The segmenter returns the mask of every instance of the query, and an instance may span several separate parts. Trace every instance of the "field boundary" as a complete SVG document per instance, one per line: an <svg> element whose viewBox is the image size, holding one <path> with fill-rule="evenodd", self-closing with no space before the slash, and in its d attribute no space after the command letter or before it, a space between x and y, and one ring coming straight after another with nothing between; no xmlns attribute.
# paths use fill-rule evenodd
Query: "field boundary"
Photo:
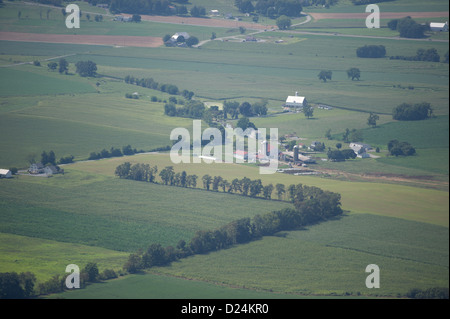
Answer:
<svg viewBox="0 0 450 319"><path fill-rule="evenodd" d="M76 44L96 45L115 46L147 47L158 47L164 44L160 37L141 36L122 36L100 35L86 35L64 34L44 34L30 33L8 32L0 32L0 40L3 41L32 42L57 43Z"/></svg>

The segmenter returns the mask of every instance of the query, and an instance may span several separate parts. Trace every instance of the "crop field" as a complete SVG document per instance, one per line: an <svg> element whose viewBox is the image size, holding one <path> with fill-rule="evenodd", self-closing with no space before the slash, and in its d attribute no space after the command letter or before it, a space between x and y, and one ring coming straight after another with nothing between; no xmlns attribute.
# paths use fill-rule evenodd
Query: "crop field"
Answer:
<svg viewBox="0 0 450 319"><path fill-rule="evenodd" d="M66 265L96 263L100 271L113 268L120 278L89 284L86 288L48 296L52 298L137 298L160 299L209 298L236 299L343 298L404 298L410 289L448 288L449 254L449 129L448 50L448 32L427 34L427 39L405 39L385 26L390 19L381 19L382 29L365 29L363 19L342 18L339 14L363 14L365 6L355 6L348 0L341 0L332 8L305 7L303 11L313 16L294 19L291 30L277 30L275 20L261 16L257 24L238 10L230 0L190 0L188 10L195 5L242 17L241 22L220 17L185 20L181 17L144 16L140 23L116 22L108 11L79 1L82 12L81 29L66 29L61 8L16 1L2 1L0 10L0 169L19 169L12 179L0 178L0 272L33 272L39 284L57 275L64 276ZM174 128L185 128L192 132L193 119L164 115L164 105L175 98L178 107L188 102L181 96L124 82L127 76L153 79L160 84L171 84L194 93L193 99L223 110L224 101L251 102L267 101L268 115L249 117L257 128L278 128L279 137L293 134L307 147L315 140L326 144L325 152L309 152L318 162L304 167L318 175L262 174L254 163L172 163L168 152L159 150L174 144L169 135ZM344 214L338 218L220 250L181 259L167 266L149 268L139 274L127 274L123 267L131 253L146 249L152 244L176 247L180 240L188 242L200 230L215 230L235 220L293 207L286 193L279 200L274 189L271 200L203 189L202 178L206 174L227 179L260 179L264 186L301 184L339 193ZM46 36L75 36L153 37L158 40L183 30L201 40L199 48L126 46L126 42L97 44L27 42L6 37L13 32ZM381 12L395 14L412 13L424 15L414 19L421 23L448 20L449 5L446 1L397 0L378 3ZM360 131L364 142L379 150L370 158L337 162L327 161L327 149L350 148L342 139L346 129ZM57 159L73 155L74 163L60 165L64 172L48 178L25 173L31 162L40 160L42 152L54 151ZM116 167L126 162L158 166L157 183L138 182L114 176ZM402 103L431 103L432 117L422 121L395 121L392 116L393 109ZM166 166L198 176L196 187L164 186L158 173ZM287 95L304 95L315 109L312 117L282 110ZM144 153L89 161L90 153L128 145ZM394 139L411 143L417 153L413 156L389 156L387 144ZM385 45L385 58L358 58L355 50L365 45ZM413 56L420 50L436 49L440 62L389 59L394 56ZM371 263L380 266L381 288L367 289L365 267ZM93 61L97 66L96 76L81 77L75 65L78 61ZM47 65L63 58L70 64L67 73L51 70ZM361 79L353 81L347 76L347 69L360 68ZM332 79L321 81L317 76L321 70L332 70ZM374 128L367 123L370 112L379 116ZM220 120L236 127L237 119ZM103 22L93 21L96 14L103 14ZM333 107L329 110L317 108L322 104ZM202 131L209 126L203 117ZM243 41L253 35L258 41Z"/></svg>

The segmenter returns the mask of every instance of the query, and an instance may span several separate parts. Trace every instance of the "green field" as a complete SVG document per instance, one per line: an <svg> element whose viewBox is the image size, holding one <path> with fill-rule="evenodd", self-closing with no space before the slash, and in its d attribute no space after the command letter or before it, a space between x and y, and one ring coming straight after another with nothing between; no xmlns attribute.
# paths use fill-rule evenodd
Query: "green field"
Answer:
<svg viewBox="0 0 450 319"><path fill-rule="evenodd" d="M27 169L31 157L39 161L42 151L55 151L57 158L73 155L77 163L63 166L66 174L49 178L20 175L0 181L0 272L34 272L39 283L62 273L69 263L81 266L95 261L100 269L121 270L130 253L157 243L175 246L181 240L189 241L198 230L213 230L234 220L293 206L288 201L271 200L203 190L201 177L206 174L232 180L236 178L261 179L263 184L304 184L339 193L345 214L340 218L204 255L198 255L180 260L167 267L152 268L145 274L124 276L79 290L50 297L63 298L250 298L404 297L411 288L448 287L449 216L448 169L449 142L448 137L448 63L390 60L389 56L411 56L421 49L436 48L442 59L448 50L448 35L431 35L433 41L403 40L373 37L355 21L329 19L307 23L286 32L270 31L257 33L258 43L211 40L198 48L141 48L0 41L0 168ZM225 101L254 102L267 98L269 112L267 116L249 119L259 128L278 128L280 135L295 133L306 146L313 141L324 141L327 147L335 148L346 128L362 130L365 143L380 148L379 158L352 160L340 163L320 161L310 168L330 172L316 176L298 176L279 173L262 176L254 164L173 164L166 152L88 161L89 153L127 145L146 151L171 145L170 132L177 127L192 129L192 119L164 116L164 104L171 96L163 92L124 83L126 75L174 85L195 92L194 99L220 105ZM103 10L78 1L84 12L80 34L162 36L184 30L204 41L214 32L218 37L241 36L237 28L217 28L152 22L124 23L111 21L112 16L105 16L103 22L87 21L85 13L100 14ZM60 8L48 9L16 1L4 3L0 10L0 31L71 34L75 31L65 28ZM126 161L156 165L160 171L167 166L199 176L196 189L168 186L120 179L114 175L115 168ZM430 102L434 117L423 121L401 122L392 120L392 108L402 103ZM382 12L448 11L448 2L395 0L378 4ZM281 113L285 98L297 91L313 105L328 104L333 110L314 109L314 116L309 120L301 113ZM387 143L393 139L410 142L418 153L411 157L387 156ZM388 57L380 59L356 58L356 48L370 44L385 45ZM195 4L237 15L237 10L230 0L191 0L189 7ZM376 263L381 269L381 289L366 289L365 266ZM329 9L308 7L305 12L359 12L365 8L343 0ZM75 71L75 62L93 60L98 65L98 76L83 79ZM62 56L70 63L68 75L48 70L47 63ZM346 73L351 66L361 69L361 80L349 80ZM333 79L324 83L317 76L320 70L333 70ZM370 111L380 116L374 129L366 124ZM395 33L382 27L376 35L390 37ZM140 99L126 99L125 94L139 92ZM261 24L274 24L274 20L260 19ZM332 140L325 139L326 130L331 130ZM29 62L41 61L40 68ZM326 152L316 155L326 159Z"/></svg>

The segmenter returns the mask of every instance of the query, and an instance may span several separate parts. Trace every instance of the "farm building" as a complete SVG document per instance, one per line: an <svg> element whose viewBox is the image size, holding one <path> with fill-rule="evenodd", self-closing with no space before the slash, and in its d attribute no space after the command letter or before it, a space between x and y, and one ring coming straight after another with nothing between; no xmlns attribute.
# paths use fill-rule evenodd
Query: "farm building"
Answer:
<svg viewBox="0 0 450 319"><path fill-rule="evenodd" d="M430 22L430 27L431 31L442 31L447 32L448 30L448 22L442 23L436 23L432 22L431 24Z"/></svg>
<svg viewBox="0 0 450 319"><path fill-rule="evenodd" d="M0 178L12 178L12 174L10 170L4 169L0 169Z"/></svg>
<svg viewBox="0 0 450 319"><path fill-rule="evenodd" d="M369 144L359 143L350 143L349 146L356 154L361 154L366 152L367 151L372 149L372 148Z"/></svg>
<svg viewBox="0 0 450 319"><path fill-rule="evenodd" d="M296 91L294 96L288 96L285 103L285 106L288 107L303 108L303 106L308 106L306 98L302 96L298 96L298 91L297 93Z"/></svg>
<svg viewBox="0 0 450 319"><path fill-rule="evenodd" d="M35 163L31 164L28 170L29 173L32 174L39 174L43 173L44 165L43 167L42 163Z"/></svg>
<svg viewBox="0 0 450 319"><path fill-rule="evenodd" d="M179 37L181 36L186 40L190 38L190 35L186 32L178 32L174 34L171 38L171 40L177 42Z"/></svg>
<svg viewBox="0 0 450 319"><path fill-rule="evenodd" d="M211 10L210 9L210 14L213 16L219 16L219 11L215 9Z"/></svg>

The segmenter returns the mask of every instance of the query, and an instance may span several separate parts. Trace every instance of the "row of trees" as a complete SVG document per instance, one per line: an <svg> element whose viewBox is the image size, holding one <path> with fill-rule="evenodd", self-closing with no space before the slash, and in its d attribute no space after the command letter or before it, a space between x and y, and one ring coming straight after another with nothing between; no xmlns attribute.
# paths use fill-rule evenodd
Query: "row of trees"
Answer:
<svg viewBox="0 0 450 319"><path fill-rule="evenodd" d="M191 100L194 95L194 92L186 90L180 90L176 85L170 84L159 83L152 78L136 78L131 75L127 75L124 79L125 83L132 84L146 88L157 90L173 95L181 95L186 99Z"/></svg>
<svg viewBox="0 0 450 319"><path fill-rule="evenodd" d="M289 186L288 190L290 199L294 207L262 214L258 214L251 218L242 218L231 222L215 230L205 230L197 231L193 238L187 243L183 240L179 241L176 247L171 246L165 247L159 244L151 244L146 251L140 251L130 254L129 258L124 267L126 271L133 273L155 266L163 266L181 258L196 254L202 254L227 248L237 244L247 243L265 236L269 236L281 231L296 229L311 224L333 218L342 214L340 194L329 192L316 187L310 187L298 184Z"/></svg>
<svg viewBox="0 0 450 319"><path fill-rule="evenodd" d="M112 147L109 151L106 149L104 149L99 152L91 152L88 159L91 160L95 160L103 158L118 157L120 157L126 155L126 156L144 152L143 150L139 150L139 151L135 148L133 148L129 145L125 146L123 146L122 149Z"/></svg>
<svg viewBox="0 0 450 319"><path fill-rule="evenodd" d="M403 103L397 106L393 110L393 119L402 121L406 121L423 120L431 117L433 111L430 103L424 102L420 103L414 104Z"/></svg>
<svg viewBox="0 0 450 319"><path fill-rule="evenodd" d="M396 59L412 61L421 61L436 62L440 62L440 56L435 48L431 48L426 50L424 49L418 49L415 56L391 56L390 59Z"/></svg>
<svg viewBox="0 0 450 319"><path fill-rule="evenodd" d="M298 0L258 0L254 6L253 2L249 0L235 0L235 6L243 13L253 13L255 12L262 15L273 19L283 15L290 17L296 17L300 16L302 9L302 1Z"/></svg>
<svg viewBox="0 0 450 319"><path fill-rule="evenodd" d="M263 99L262 101L256 102L252 104L246 101L241 103L234 101L224 101L223 106L223 118L226 119L228 118L228 115L230 115L231 119L237 119L240 114L247 117L258 116L262 116L267 114L268 109L267 107L268 101Z"/></svg>
<svg viewBox="0 0 450 319"><path fill-rule="evenodd" d="M56 275L44 282L37 283L36 277L33 273L29 272L15 273L17 272L9 272L7 273L0 273L0 299L20 299L27 298L54 293L63 292L66 287L65 281L68 274L64 276ZM80 287L85 287L88 282L96 282L99 280L105 280L117 278L118 274L113 269L106 269L100 273L96 263L90 262L85 267L80 270Z"/></svg>

